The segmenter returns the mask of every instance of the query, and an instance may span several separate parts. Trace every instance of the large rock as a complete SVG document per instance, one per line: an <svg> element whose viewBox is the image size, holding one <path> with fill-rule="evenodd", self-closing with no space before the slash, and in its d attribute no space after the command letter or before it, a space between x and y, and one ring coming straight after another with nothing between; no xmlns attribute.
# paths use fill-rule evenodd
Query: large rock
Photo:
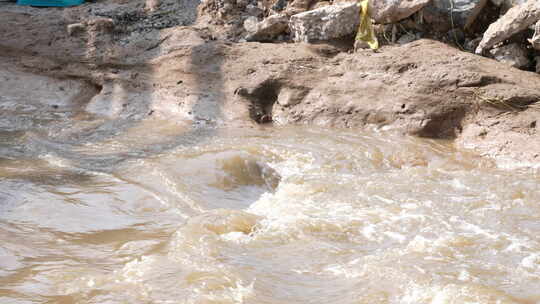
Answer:
<svg viewBox="0 0 540 304"><path fill-rule="evenodd" d="M249 41L269 41L275 39L279 35L286 31L288 27L289 17L283 14L278 14L270 16L262 21L253 26L246 26L246 22L244 25L245 29L249 31L247 39Z"/></svg>
<svg viewBox="0 0 540 304"><path fill-rule="evenodd" d="M484 34L482 40L476 50L476 54L481 54L495 45L506 40L514 35L523 31L535 23L540 19L540 1L536 0L530 0L526 3L512 8L504 15L495 22L489 26L488 30Z"/></svg>
<svg viewBox="0 0 540 304"><path fill-rule="evenodd" d="M423 11L423 16L428 23L432 24L440 31L445 31L449 30L453 27L464 28L470 27L486 4L488 0L433 0L431 4L425 7Z"/></svg>
<svg viewBox="0 0 540 304"><path fill-rule="evenodd" d="M369 2L369 12L373 20L374 20L378 23L386 24L384 23L394 23L410 16L421 9L428 4L432 0L373 0Z"/></svg>
<svg viewBox="0 0 540 304"><path fill-rule="evenodd" d="M291 16L289 27L294 41L299 42L309 42L330 40L346 36L352 34L357 30L359 23L359 7L357 3L339 3L339 4L328 6Z"/></svg>

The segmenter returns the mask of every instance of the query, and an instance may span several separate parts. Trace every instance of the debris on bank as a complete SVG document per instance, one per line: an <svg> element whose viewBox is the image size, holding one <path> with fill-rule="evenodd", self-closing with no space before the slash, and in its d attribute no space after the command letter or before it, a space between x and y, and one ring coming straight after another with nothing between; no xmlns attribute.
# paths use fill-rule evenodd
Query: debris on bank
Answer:
<svg viewBox="0 0 540 304"><path fill-rule="evenodd" d="M438 40L455 46L463 50L495 59L521 69L534 70L540 55L540 1L536 0L363 0L368 2L369 17L375 34L381 45L394 44L405 44L423 38ZM208 20L208 25L220 25L215 29L227 39L235 41L287 42L319 43L340 40L349 40L352 49L361 18L359 1L324 0L203 0L199 12L199 17Z"/></svg>
<svg viewBox="0 0 540 304"><path fill-rule="evenodd" d="M285 43L290 42L303 43L344 42L354 49L394 44L401 45L423 38L434 39L457 47L464 51L471 52L494 59L523 70L537 71L540 66L540 0L338 0L208 0L196 1L146 0L137 5L122 2L88 1L81 6L89 11L89 19L68 24L66 30L72 37L96 28L94 20L106 20L108 31L133 35L133 33L143 34L162 29L190 24L206 30L214 38L238 42L251 41ZM71 4L86 2L81 0L40 0L35 3L54 3ZM367 2L367 14L362 16L360 8L362 2ZM197 15L186 13L196 11L185 6L198 6ZM370 44L357 37L370 36ZM18 0L25 3L33 3L33 0ZM358 33L366 29L367 33Z"/></svg>

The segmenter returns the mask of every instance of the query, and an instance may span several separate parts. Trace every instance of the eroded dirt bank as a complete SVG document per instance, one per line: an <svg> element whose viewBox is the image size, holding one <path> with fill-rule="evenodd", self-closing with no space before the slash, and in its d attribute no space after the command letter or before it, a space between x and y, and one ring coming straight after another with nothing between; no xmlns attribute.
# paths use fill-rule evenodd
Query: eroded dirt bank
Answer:
<svg viewBox="0 0 540 304"><path fill-rule="evenodd" d="M196 22L196 2L179 4L164 1L158 9L147 3L132 1L99 1L74 8L62 9L40 9L0 4L0 60L3 98L41 99L49 106L75 108L82 113L89 113L110 119L139 120L163 118L197 124L305 124L357 128L373 126L395 129L402 133L426 137L455 139L460 146L473 149L484 155L537 163L540 153L540 142L536 124L540 94L540 75L516 69L490 59L471 54L432 40L419 40L399 46L384 46L377 52L362 50L354 53L345 47L328 44L233 42L223 39L208 23ZM184 12L173 18L163 16ZM53 98L59 102L50 104Z"/></svg>

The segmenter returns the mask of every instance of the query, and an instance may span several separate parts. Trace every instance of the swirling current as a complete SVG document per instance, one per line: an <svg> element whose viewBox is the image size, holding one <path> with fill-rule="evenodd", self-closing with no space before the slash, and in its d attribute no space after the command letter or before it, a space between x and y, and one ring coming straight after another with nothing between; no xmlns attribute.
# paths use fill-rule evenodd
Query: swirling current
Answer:
<svg viewBox="0 0 540 304"><path fill-rule="evenodd" d="M539 175L533 170L499 168L495 162L454 148L451 142L413 138L379 130L366 131L295 127L251 128L192 126L156 119L139 120L136 124L109 121L92 117L70 118L68 108L20 108L20 104L3 102L0 125L0 303L341 303L413 303L540 303L540 203Z"/></svg>

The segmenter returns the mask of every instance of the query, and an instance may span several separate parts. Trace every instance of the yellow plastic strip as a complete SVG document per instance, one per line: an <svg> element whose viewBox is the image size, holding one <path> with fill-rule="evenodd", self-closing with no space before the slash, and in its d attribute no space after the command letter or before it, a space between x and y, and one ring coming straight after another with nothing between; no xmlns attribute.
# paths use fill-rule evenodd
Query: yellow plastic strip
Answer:
<svg viewBox="0 0 540 304"><path fill-rule="evenodd" d="M355 40L361 40L367 43L371 49L379 49L379 44L373 28L368 8L369 0L362 0L360 3L360 22L357 34Z"/></svg>

